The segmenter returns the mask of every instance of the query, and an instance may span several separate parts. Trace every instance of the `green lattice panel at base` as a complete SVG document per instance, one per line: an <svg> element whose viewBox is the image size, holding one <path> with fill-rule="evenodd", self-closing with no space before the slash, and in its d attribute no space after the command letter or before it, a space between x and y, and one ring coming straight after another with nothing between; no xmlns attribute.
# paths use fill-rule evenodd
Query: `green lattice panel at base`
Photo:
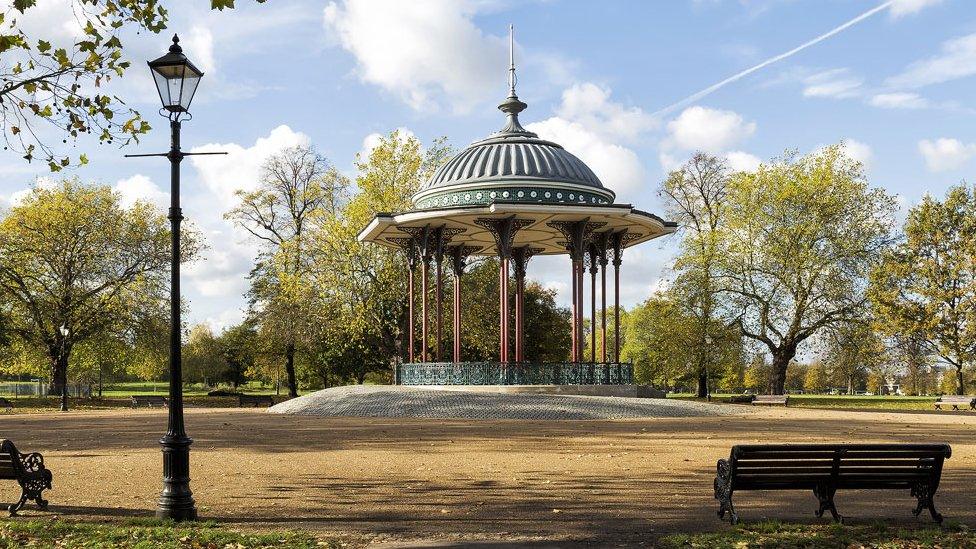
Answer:
<svg viewBox="0 0 976 549"><path fill-rule="evenodd" d="M403 385L628 385L633 383L633 365L629 363L518 363L480 362L443 363L430 362L426 363L404 363L397 366L397 383Z"/></svg>

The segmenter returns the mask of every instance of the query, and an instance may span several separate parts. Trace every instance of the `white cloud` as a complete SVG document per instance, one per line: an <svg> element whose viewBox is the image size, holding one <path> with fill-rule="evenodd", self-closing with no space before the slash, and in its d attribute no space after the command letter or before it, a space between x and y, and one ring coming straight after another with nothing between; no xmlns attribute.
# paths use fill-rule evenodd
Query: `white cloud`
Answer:
<svg viewBox="0 0 976 549"><path fill-rule="evenodd" d="M742 151L732 151L724 155L729 166L733 171L752 172L756 171L762 162L762 160L756 156Z"/></svg>
<svg viewBox="0 0 976 549"><path fill-rule="evenodd" d="M863 79L852 74L848 68L839 68L822 71L808 76L803 79L804 88L802 93L804 97L848 98L858 96L863 83Z"/></svg>
<svg viewBox="0 0 976 549"><path fill-rule="evenodd" d="M890 7L890 16L893 18L899 18L908 15L912 15L928 7L940 4L943 0L893 0Z"/></svg>
<svg viewBox="0 0 976 549"><path fill-rule="evenodd" d="M559 117L580 123L590 131L611 138L634 140L642 133L655 127L657 123L655 119L638 107L628 107L610 100L611 89L589 82L575 84L562 92L562 103L555 112Z"/></svg>
<svg viewBox="0 0 976 549"><path fill-rule="evenodd" d="M921 109L929 106L929 102L924 98L915 93L905 92L894 92L892 93L883 93L872 96L868 101L869 105L881 108L896 109Z"/></svg>
<svg viewBox="0 0 976 549"><path fill-rule="evenodd" d="M214 56L214 39L212 33L208 28L200 26L193 26L189 34L181 38L182 45L187 52L192 52L192 60L197 67L201 69L204 73L213 73L216 69L216 64Z"/></svg>
<svg viewBox="0 0 976 549"><path fill-rule="evenodd" d="M400 0L347 0L340 5L331 1L323 10L324 26L342 47L354 55L357 61L357 72L362 81L377 85L397 95L416 110L429 109L432 103L448 103L457 112L465 112L475 104L490 97L500 97L504 90L508 57L506 37L485 34L472 22L472 17L490 5L484 2L444 0L433 0L422 2L404 2Z"/></svg>
<svg viewBox="0 0 976 549"><path fill-rule="evenodd" d="M845 139L843 142L845 153L851 158L861 163L865 170L869 170L873 160L873 149L868 145L854 139Z"/></svg>
<svg viewBox="0 0 976 549"><path fill-rule="evenodd" d="M570 121L560 117L552 117L543 121L526 125L527 129L536 133L542 138L559 143L568 151L577 156L593 170L605 186L622 196L630 196L642 189L645 183L645 170L636 153L629 148L609 142L597 133L590 130L581 123Z"/></svg>
<svg viewBox="0 0 976 549"><path fill-rule="evenodd" d="M211 155L191 157L191 165L195 169L199 185L186 188L184 204L188 219L193 222L211 246L203 252L201 260L187 266L184 270L191 288L210 303L239 303L239 298L247 289L246 277L253 266L259 245L223 218L223 214L233 208L238 202L234 193L238 190L253 190L259 183L262 165L271 156L286 148L309 143L309 136L282 125L271 130L267 136L257 138L252 146L243 146L235 143L211 144L193 148L192 152L228 151L227 156Z"/></svg>
<svg viewBox="0 0 976 549"><path fill-rule="evenodd" d="M756 129L755 122L746 122L742 116L735 112L698 106L694 106L685 109L679 116L667 124L668 136L665 145L687 151L698 150L713 153L727 151L752 135Z"/></svg>
<svg viewBox="0 0 976 549"><path fill-rule="evenodd" d="M918 142L918 148L925 160L928 169L933 172L950 171L960 168L976 155L976 143L967 144L953 138L939 138L934 141L922 140Z"/></svg>
<svg viewBox="0 0 976 549"><path fill-rule="evenodd" d="M163 191L147 176L140 174L136 174L130 177L119 180L112 188L121 195L121 202L123 206L127 208L132 206L137 201L147 202L154 205L164 211L168 209L170 200L169 193Z"/></svg>
<svg viewBox="0 0 976 549"><path fill-rule="evenodd" d="M942 45L940 54L912 63L901 73L887 79L887 84L892 87L914 89L969 76L976 74L976 33L947 40Z"/></svg>
<svg viewBox="0 0 976 549"><path fill-rule="evenodd" d="M238 190L252 190L257 186L261 167L270 156L286 148L310 143L309 137L301 132L296 132L286 125L282 125L275 128L265 137L258 138L252 146L246 148L235 143L217 144L208 144L193 148L191 152L208 152L225 151L229 153L224 156L211 155L190 157L192 165L198 172L202 183L213 193L214 205L225 210L231 208L237 201L234 193Z"/></svg>

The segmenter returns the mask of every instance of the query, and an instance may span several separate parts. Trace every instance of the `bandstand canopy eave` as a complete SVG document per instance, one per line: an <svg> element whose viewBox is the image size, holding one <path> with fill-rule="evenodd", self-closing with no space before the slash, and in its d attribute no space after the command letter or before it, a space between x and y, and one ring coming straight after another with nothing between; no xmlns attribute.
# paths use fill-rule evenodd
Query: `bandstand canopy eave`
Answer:
<svg viewBox="0 0 976 549"><path fill-rule="evenodd" d="M515 217L532 222L516 233L514 245L519 246L525 245L540 249L539 254L554 255L567 253L564 235L548 224L554 221L576 221L585 219L597 225L593 232L625 230L632 235L624 244L629 247L675 232L677 226L654 215L634 208L626 204L600 205L532 204L496 202L487 205L414 210L398 213L379 213L357 237L360 242L370 242L393 248L399 247L396 241L410 235L402 229L410 227L445 227L462 230L451 238L450 245L462 244L481 248L475 255L495 255L495 243L492 235L488 230L476 223L477 219Z"/></svg>

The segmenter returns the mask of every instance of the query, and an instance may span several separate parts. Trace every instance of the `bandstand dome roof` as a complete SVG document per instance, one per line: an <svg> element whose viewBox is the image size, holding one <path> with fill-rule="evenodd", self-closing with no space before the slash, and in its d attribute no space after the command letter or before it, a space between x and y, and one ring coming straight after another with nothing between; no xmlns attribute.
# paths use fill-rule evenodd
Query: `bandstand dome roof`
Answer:
<svg viewBox="0 0 976 549"><path fill-rule="evenodd" d="M493 234L484 227L486 218L516 217L524 223L514 237L512 245L533 247L537 254L567 254L565 236L555 227L561 222L587 220L596 232L626 232L625 246L631 246L675 231L676 225L630 205L614 203L616 196L584 162L558 144L541 138L521 125L517 116L528 107L515 95L514 60L510 72L510 94L498 107L507 117L504 127L482 140L474 142L436 170L413 196L413 208L407 212L378 214L359 235L359 240L391 247L403 247L405 239L422 227L450 229L452 245L462 245L478 250L474 255L493 255L496 244Z"/></svg>

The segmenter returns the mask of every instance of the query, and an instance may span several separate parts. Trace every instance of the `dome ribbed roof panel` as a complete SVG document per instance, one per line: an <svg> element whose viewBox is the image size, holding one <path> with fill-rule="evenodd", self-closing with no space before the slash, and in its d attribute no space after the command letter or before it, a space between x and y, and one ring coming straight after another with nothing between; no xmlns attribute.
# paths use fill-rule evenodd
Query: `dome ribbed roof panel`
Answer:
<svg viewBox="0 0 976 549"><path fill-rule="evenodd" d="M604 190L602 183L592 170L578 158L557 144L537 138L527 132L522 137L495 137L473 144L438 169L430 180L423 185L421 192L478 182L493 181L518 180L575 184Z"/></svg>

